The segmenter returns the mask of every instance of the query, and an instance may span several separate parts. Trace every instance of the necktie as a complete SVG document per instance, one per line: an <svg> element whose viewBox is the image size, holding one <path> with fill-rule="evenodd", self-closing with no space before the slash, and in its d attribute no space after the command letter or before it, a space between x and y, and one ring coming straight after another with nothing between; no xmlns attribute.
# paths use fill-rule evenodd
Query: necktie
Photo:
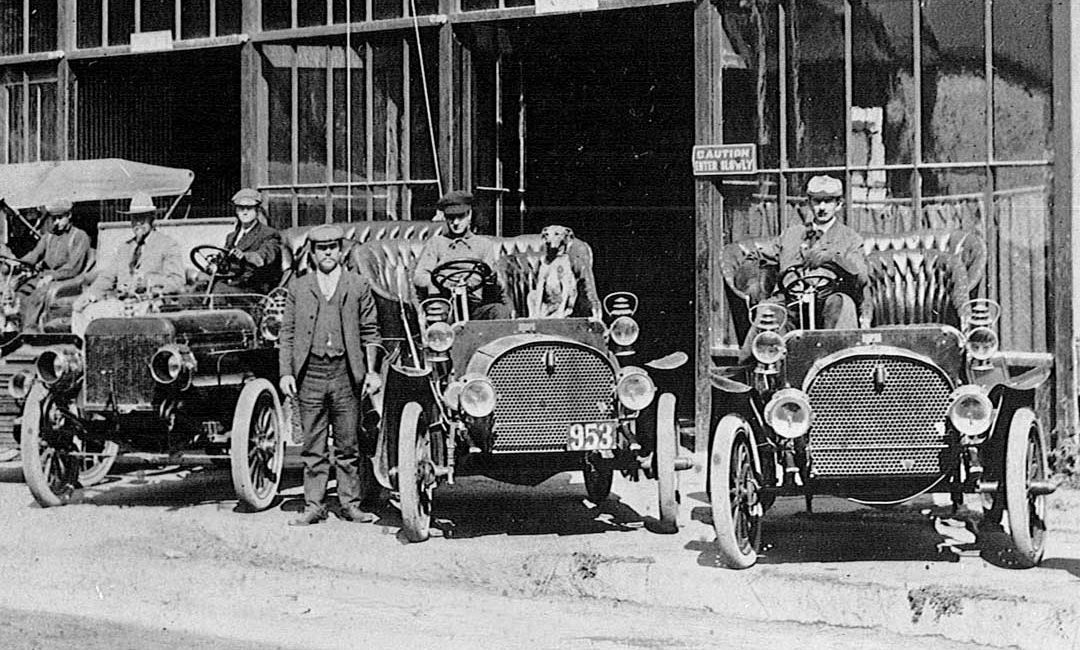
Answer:
<svg viewBox="0 0 1080 650"><path fill-rule="evenodd" d="M129 265L129 271L133 273L138 265L141 257L141 253L145 240L146 239L140 239L136 241L135 247L133 250Z"/></svg>

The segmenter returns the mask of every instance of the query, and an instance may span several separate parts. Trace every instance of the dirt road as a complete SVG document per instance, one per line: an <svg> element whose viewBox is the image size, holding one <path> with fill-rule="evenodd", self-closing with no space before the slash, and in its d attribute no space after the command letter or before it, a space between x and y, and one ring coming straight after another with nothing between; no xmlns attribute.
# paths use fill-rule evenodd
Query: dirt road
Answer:
<svg viewBox="0 0 1080 650"><path fill-rule="evenodd" d="M936 546L943 536L916 511L883 518L845 507L811 521L794 513L777 518L769 566L738 574L710 568L708 533L691 498L683 531L677 536L654 535L646 530L655 499L653 484L617 482L614 499L599 508L582 499L584 489L573 476L562 475L536 488L515 488L473 478L436 494L442 536L416 546L400 542L396 509L388 506L375 526L332 521L300 530L284 525L299 507L299 476L290 474L281 506L262 513L237 513L227 470L163 470L125 476L84 492L81 504L46 510L36 507L15 466L0 466L0 609L0 647L53 648L157 647L292 648L398 647L543 648L668 648L745 647L796 642L805 647L964 647L954 641L930 636L913 637L847 619L807 618L782 604L793 600L791 584L816 576L799 598L818 601L825 612L836 593L830 580L862 574L864 566L877 566L882 580L917 571L940 579L958 564ZM753 609L723 605L740 590L753 594ZM928 596L926 620L947 617ZM995 584L1017 572L989 575ZM761 610L777 621L762 622Z"/></svg>

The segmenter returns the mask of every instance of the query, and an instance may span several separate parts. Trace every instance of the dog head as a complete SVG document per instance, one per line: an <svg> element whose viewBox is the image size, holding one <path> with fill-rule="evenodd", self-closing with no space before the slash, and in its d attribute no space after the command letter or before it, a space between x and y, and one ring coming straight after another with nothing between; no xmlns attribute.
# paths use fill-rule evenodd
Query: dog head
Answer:
<svg viewBox="0 0 1080 650"><path fill-rule="evenodd" d="M541 232L541 238L544 244L546 255L551 258L556 257L567 252L571 241L574 237L573 231L568 227L557 225L550 225L543 228Z"/></svg>

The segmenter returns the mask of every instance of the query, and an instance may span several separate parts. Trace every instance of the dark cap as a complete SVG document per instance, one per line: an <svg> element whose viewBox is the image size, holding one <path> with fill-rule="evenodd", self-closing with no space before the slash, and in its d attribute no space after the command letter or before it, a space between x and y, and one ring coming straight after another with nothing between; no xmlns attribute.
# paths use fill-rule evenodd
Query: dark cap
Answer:
<svg viewBox="0 0 1080 650"><path fill-rule="evenodd" d="M344 231L338 226L334 224L324 224L313 228L308 234L308 239L312 244L336 242L340 242L344 237Z"/></svg>
<svg viewBox="0 0 1080 650"><path fill-rule="evenodd" d="M473 201L473 196L470 192L462 190L455 190L447 193L440 198L436 206L438 210L447 216L453 216L465 214L471 210Z"/></svg>
<svg viewBox="0 0 1080 650"><path fill-rule="evenodd" d="M235 205L240 206L254 207L262 205L263 201L262 195L256 189L245 188L236 192L230 201Z"/></svg>

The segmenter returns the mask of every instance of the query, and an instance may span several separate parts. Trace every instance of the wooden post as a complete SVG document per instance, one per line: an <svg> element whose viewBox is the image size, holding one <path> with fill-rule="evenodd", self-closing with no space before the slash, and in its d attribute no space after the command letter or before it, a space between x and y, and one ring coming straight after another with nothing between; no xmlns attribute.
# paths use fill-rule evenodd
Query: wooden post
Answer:
<svg viewBox="0 0 1080 650"><path fill-rule="evenodd" d="M705 454L708 447L711 404L711 388L709 373L712 362L711 350L721 336L724 310L722 285L717 282L720 250L723 233L723 199L719 181L708 178L700 178L695 181L695 221L696 225L695 270L696 279L695 314L697 341L695 352L695 453ZM722 84L721 54L722 26L719 10L711 0L698 0L694 14L695 99L695 144L714 144L723 142ZM690 152L686 152L688 165Z"/></svg>
<svg viewBox="0 0 1080 650"><path fill-rule="evenodd" d="M260 110L260 99L262 92L261 58L252 41L247 41L242 45L240 53L240 129L241 149L240 153L241 183L242 187L255 187L266 180L266 175L262 173L266 158L268 132L264 110ZM242 0L242 32L250 36L261 30L260 0Z"/></svg>
<svg viewBox="0 0 1080 650"><path fill-rule="evenodd" d="M438 147L436 162L439 166L441 185L438 192L442 193L458 186L458 180L455 170L456 159L455 148L457 141L455 134L454 54L455 41L452 23L446 21L439 27L439 38L438 59L439 119L437 139ZM456 10L456 0L440 0L439 6L442 16L448 16Z"/></svg>
<svg viewBox="0 0 1080 650"><path fill-rule="evenodd" d="M1074 288L1080 281L1080 236L1073 231L1080 226L1074 216L1080 196L1080 152L1076 149L1080 141L1080 72L1080 6L1073 2L1058 0L1053 3L1052 27L1053 31L1054 145L1053 165L1054 191L1050 248L1053 268L1051 297L1053 324L1053 350L1055 361L1056 426L1059 432L1058 445L1071 438L1075 441L1080 430L1077 419L1077 370L1075 324L1080 318L1080 307L1074 299Z"/></svg>
<svg viewBox="0 0 1080 650"><path fill-rule="evenodd" d="M75 85L75 77L72 73L69 61L65 56L57 64L57 87L56 144L57 160L67 160L76 156L76 129L73 124L77 114L77 109L73 104L76 98ZM57 49L66 53L75 49L75 0L61 0L57 7Z"/></svg>

